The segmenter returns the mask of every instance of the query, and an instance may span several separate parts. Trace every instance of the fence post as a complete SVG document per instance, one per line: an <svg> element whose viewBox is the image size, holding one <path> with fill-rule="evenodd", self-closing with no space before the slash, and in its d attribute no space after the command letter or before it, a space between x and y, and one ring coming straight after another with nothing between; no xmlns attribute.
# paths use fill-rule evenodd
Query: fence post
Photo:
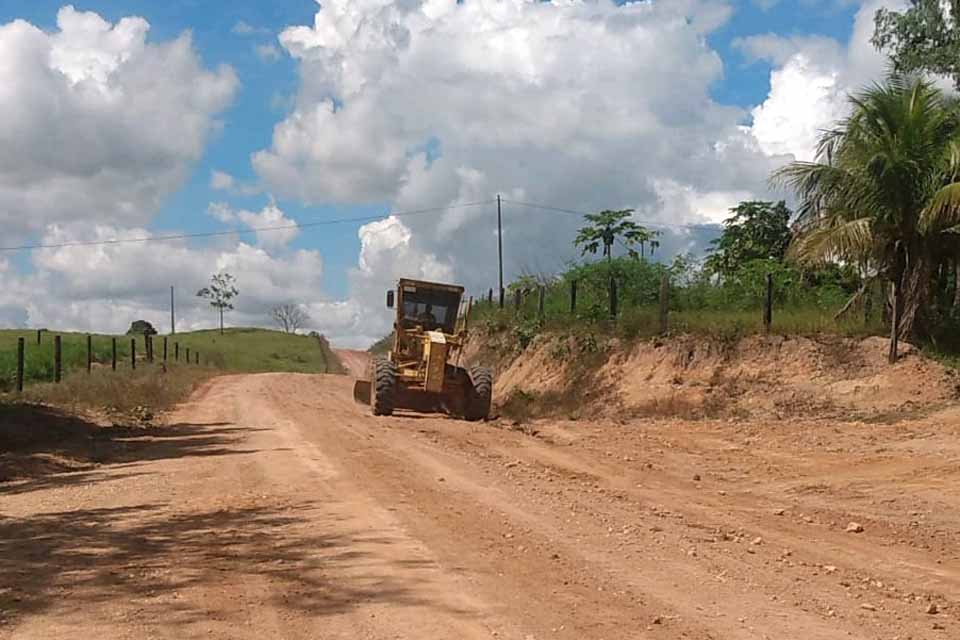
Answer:
<svg viewBox="0 0 960 640"><path fill-rule="evenodd" d="M190 349L186 347L185 354L186 358L185 359L186 364L190 365Z"/></svg>
<svg viewBox="0 0 960 640"><path fill-rule="evenodd" d="M488 302L492 307L493 301L493 288L490 288L488 292Z"/></svg>
<svg viewBox="0 0 960 640"><path fill-rule="evenodd" d="M890 341L888 357L889 364L894 364L898 361L899 334L902 311L902 296L900 284L895 278L891 285L893 301Z"/></svg>
<svg viewBox="0 0 960 640"><path fill-rule="evenodd" d="M57 335L54 340L54 379L56 383L61 382L62 376L62 341L61 336Z"/></svg>
<svg viewBox="0 0 960 640"><path fill-rule="evenodd" d="M178 342L175 342L174 347L174 360L179 363L180 353L180 347Z"/></svg>
<svg viewBox="0 0 960 640"><path fill-rule="evenodd" d="M164 336L163 341L163 359L164 363L166 363L168 359L168 338Z"/></svg>
<svg viewBox="0 0 960 640"><path fill-rule="evenodd" d="M773 277L771 273L766 273L766 287L763 318L764 332L769 334L772 324L773 289Z"/></svg>
<svg viewBox="0 0 960 640"><path fill-rule="evenodd" d="M571 280L570 287L570 314L573 315L576 313L577 297L577 280Z"/></svg>
<svg viewBox="0 0 960 640"><path fill-rule="evenodd" d="M112 370L115 371L117 370L117 338L113 336L112 341Z"/></svg>
<svg viewBox="0 0 960 640"><path fill-rule="evenodd" d="M538 285L538 320L541 327L544 323L545 317L545 294L546 290L544 285Z"/></svg>
<svg viewBox="0 0 960 640"><path fill-rule="evenodd" d="M199 352L195 352L195 364L198 365L200 364L200 354Z"/></svg>
<svg viewBox="0 0 960 640"><path fill-rule="evenodd" d="M92 345L92 336L88 334L87 337L87 370L88 376L92 371L93 352Z"/></svg>
<svg viewBox="0 0 960 640"><path fill-rule="evenodd" d="M661 278L659 298L659 331L660 335L666 335L668 331L669 297L669 277L665 272Z"/></svg>
<svg viewBox="0 0 960 640"><path fill-rule="evenodd" d="M136 340L134 337L131 341L131 366L134 371L136 368Z"/></svg>
<svg viewBox="0 0 960 640"><path fill-rule="evenodd" d="M25 339L21 337L22 338L18 338L17 359L16 384L17 393L22 393L24 385L24 369L25 347Z"/></svg>
<svg viewBox="0 0 960 640"><path fill-rule="evenodd" d="M505 289L502 287L500 287L499 292L499 308L503 310L505 303Z"/></svg>
<svg viewBox="0 0 960 640"><path fill-rule="evenodd" d="M42 329L38 329L37 332L37 345L40 345L42 342Z"/></svg>
<svg viewBox="0 0 960 640"><path fill-rule="evenodd" d="M618 312L618 297L617 284L615 278L611 276L609 284L609 294L610 314L611 318L616 319Z"/></svg>

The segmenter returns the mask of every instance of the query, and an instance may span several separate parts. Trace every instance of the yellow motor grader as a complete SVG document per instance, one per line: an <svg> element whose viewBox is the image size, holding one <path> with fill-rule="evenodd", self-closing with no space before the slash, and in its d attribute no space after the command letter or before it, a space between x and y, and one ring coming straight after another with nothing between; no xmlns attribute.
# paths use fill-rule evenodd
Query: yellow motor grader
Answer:
<svg viewBox="0 0 960 640"><path fill-rule="evenodd" d="M354 396L357 402L370 405L374 415L391 415L396 408L425 412L440 411L471 421L486 419L490 413L493 377L490 368L477 366L469 367L460 366L461 353L467 336L467 314L459 315L464 289L460 286L400 278L396 291L387 291L387 308L396 308L393 348L386 355L374 358L369 368L367 379L355 381Z"/></svg>

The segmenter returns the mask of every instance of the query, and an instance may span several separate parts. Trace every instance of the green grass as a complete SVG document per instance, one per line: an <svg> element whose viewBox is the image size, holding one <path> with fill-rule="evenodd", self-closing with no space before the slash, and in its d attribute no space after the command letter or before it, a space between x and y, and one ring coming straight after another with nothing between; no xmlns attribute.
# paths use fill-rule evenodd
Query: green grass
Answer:
<svg viewBox="0 0 960 640"><path fill-rule="evenodd" d="M168 338L168 357L173 361L176 342L180 345L180 360L185 362L186 348L191 350L191 360L199 351L202 364L230 372L266 372L343 373L343 368L325 340L316 337L286 334L269 329L227 329L224 335L212 330L177 334ZM15 384L17 339L25 337L25 380L27 385L54 381L54 335L61 335L64 376L86 369L86 334L51 332L43 332L40 345L36 339L36 330L0 330L0 392L13 390ZM130 369L131 336L93 335L94 362L109 367L112 358L111 338L117 337L119 367L121 371ZM155 360L161 362L163 354L163 336L154 336ZM145 355L144 338L140 336L136 339L138 360Z"/></svg>
<svg viewBox="0 0 960 640"><path fill-rule="evenodd" d="M622 309L615 320L599 319L595 316L573 315L556 304L552 305L548 296L543 325L538 324L536 307L526 303L518 314L513 308L500 310L485 304L476 306L471 314L471 326L474 331L491 334L510 332L515 334L522 346L539 332L593 332L606 335L616 335L627 339L656 337L659 333L659 311L656 305L636 306ZM780 335L810 335L827 334L857 337L886 334L886 330L879 317L871 317L866 323L861 315L850 314L840 319L834 319L835 309L808 307L775 308L771 332ZM691 309L671 310L668 317L668 333L734 337L763 333L762 310L758 309Z"/></svg>

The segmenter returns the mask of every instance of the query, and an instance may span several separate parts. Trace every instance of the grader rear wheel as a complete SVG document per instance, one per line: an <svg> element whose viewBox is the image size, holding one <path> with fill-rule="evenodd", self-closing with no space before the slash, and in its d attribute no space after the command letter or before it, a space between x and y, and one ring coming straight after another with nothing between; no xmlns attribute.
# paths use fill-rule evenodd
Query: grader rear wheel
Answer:
<svg viewBox="0 0 960 640"><path fill-rule="evenodd" d="M486 420L491 410L493 378L492 370L486 367L474 366L468 370L470 385L466 392L464 412L464 419L471 421Z"/></svg>
<svg viewBox="0 0 960 640"><path fill-rule="evenodd" d="M371 383L371 403L373 415L386 416L392 415L395 405L397 386L397 370L395 364L386 358L376 358L372 364Z"/></svg>

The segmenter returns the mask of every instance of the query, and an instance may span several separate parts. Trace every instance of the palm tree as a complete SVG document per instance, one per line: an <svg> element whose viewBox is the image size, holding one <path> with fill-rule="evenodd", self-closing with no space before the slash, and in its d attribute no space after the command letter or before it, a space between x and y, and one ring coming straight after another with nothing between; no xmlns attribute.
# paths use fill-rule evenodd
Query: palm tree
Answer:
<svg viewBox="0 0 960 640"><path fill-rule="evenodd" d="M893 318L899 318L899 333L894 336L890 357L895 358L896 338L924 334L937 267L956 260L960 227L960 119L956 105L931 83L922 79L893 76L882 84L874 85L851 97L852 115L821 135L815 162L794 162L774 173L773 181L791 187L799 199L797 232L789 254L802 263L813 264L839 260L864 266L867 273L893 284Z"/></svg>

